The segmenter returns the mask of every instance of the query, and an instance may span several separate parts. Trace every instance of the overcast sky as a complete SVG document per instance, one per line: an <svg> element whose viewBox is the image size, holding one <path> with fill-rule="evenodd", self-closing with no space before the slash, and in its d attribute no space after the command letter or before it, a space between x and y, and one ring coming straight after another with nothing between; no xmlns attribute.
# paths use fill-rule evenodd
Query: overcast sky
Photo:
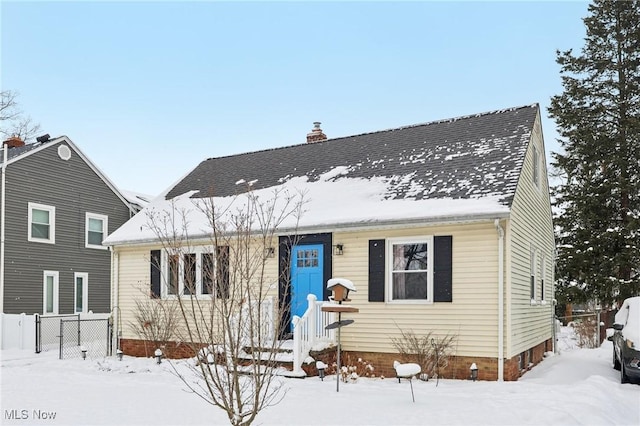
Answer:
<svg viewBox="0 0 640 426"><path fill-rule="evenodd" d="M547 151L557 151L555 124L546 117L551 96L562 91L555 51L583 48L587 2L314 2L190 2L30 2L0 1L1 25L1 89L17 91L22 108L52 136L66 135L121 189L157 195L206 158L303 143L316 120L329 138L339 137L539 102L543 110L543 129Z"/></svg>

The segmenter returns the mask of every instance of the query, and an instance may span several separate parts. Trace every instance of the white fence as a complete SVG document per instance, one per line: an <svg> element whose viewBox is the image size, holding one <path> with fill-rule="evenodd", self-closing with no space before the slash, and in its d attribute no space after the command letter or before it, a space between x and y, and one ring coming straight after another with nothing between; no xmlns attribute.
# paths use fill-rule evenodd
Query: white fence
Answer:
<svg viewBox="0 0 640 426"><path fill-rule="evenodd" d="M1 349L35 349L35 315L17 314L6 314L2 313L2 338Z"/></svg>
<svg viewBox="0 0 640 426"><path fill-rule="evenodd" d="M35 351L36 345L36 314L29 315L23 314L3 314L1 316L1 329L2 333L1 344L1 349L30 349ZM44 343L51 343L56 350L59 346L59 333L60 327L59 316L55 316L57 321L49 336L44 339ZM84 320L109 319L110 314L87 313L79 315L79 319ZM47 319L47 316L40 316L41 319ZM41 335L41 345L43 339Z"/></svg>

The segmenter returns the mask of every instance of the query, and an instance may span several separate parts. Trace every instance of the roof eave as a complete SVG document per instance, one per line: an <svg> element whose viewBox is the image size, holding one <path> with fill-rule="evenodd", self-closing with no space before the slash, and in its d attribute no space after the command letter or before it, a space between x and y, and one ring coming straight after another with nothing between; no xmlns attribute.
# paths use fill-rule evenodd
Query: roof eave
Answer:
<svg viewBox="0 0 640 426"><path fill-rule="evenodd" d="M355 231L409 228L414 228L437 225L445 225L466 224L488 222L493 223L496 219L500 220L509 218L511 213L507 210L502 211L486 212L477 214L459 215L440 216L392 220L381 222L348 222L331 225L323 225L307 226L296 228L279 228L275 234L280 235L319 233L327 233L339 231ZM109 247L126 246L141 246L157 244L159 239L153 238L147 238L143 239L137 239L116 241L104 245ZM203 234L199 235L190 235L190 241L197 241L210 240L210 234Z"/></svg>

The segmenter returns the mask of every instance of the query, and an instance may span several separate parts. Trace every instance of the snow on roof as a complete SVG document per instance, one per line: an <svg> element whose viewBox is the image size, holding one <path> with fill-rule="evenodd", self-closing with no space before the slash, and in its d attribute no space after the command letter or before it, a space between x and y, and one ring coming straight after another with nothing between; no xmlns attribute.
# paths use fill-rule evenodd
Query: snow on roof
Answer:
<svg viewBox="0 0 640 426"><path fill-rule="evenodd" d="M146 223L150 216L174 216L179 213L189 223L185 230L191 239L210 235L209 220L201 210L212 196L217 210L226 210L227 218L247 203L247 194L255 195L264 203L273 202L274 192L278 192L284 197L304 194L303 210L298 223L293 215L280 225L280 230L330 230L338 228L372 226L430 221L451 222L505 217L509 213L534 125L539 115L538 105L532 105L492 112L313 143L204 160L154 201L142 212L105 240L108 245L158 240Z"/></svg>
<svg viewBox="0 0 640 426"><path fill-rule="evenodd" d="M369 225L386 222L420 220L443 218L469 218L494 215L499 216L507 215L509 208L500 203L499 197L494 196L465 199L426 199L420 200L388 198L386 193L391 180L383 177L367 179L342 177L332 180L336 173L329 173L325 178L311 182L305 177L293 178L275 187L255 190L250 193L262 203L272 202L276 191L281 193L280 199L276 200L276 212L285 209L285 196L293 196L303 200L302 214L298 221L292 214L281 225L281 230L326 227ZM187 232L190 238L206 238L211 232L209 217L203 212L209 199L193 198L195 190L168 200L161 196L156 198L142 211L105 239L104 244L113 245L157 240L157 236L149 226L151 218L172 217L186 225L176 232ZM248 201L248 192L232 196L212 198L217 210L225 212L221 220L229 220L231 215L241 211Z"/></svg>
<svg viewBox="0 0 640 426"><path fill-rule="evenodd" d="M327 285L327 289L330 289L337 285L341 285L351 291L356 292L356 288L352 281L349 280L344 278L333 278L328 280Z"/></svg>
<svg viewBox="0 0 640 426"><path fill-rule="evenodd" d="M153 196L136 192L127 190L119 190L128 202L138 207L138 210L141 210L149 204L154 197Z"/></svg>

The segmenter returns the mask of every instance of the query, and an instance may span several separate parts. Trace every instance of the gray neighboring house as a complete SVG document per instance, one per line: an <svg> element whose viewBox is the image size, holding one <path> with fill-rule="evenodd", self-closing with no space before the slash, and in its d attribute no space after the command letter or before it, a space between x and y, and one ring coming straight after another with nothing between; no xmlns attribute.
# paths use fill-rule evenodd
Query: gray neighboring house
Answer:
<svg viewBox="0 0 640 426"><path fill-rule="evenodd" d="M82 152L66 135L52 139L47 135L38 138L38 143L26 144L15 137L3 142L3 152L0 158L1 169L0 206L2 241L0 245L0 281L3 312L10 314L69 314L86 312L105 313L111 311L110 290L110 251L101 243L105 238L133 216L140 207L131 204L115 186Z"/></svg>

